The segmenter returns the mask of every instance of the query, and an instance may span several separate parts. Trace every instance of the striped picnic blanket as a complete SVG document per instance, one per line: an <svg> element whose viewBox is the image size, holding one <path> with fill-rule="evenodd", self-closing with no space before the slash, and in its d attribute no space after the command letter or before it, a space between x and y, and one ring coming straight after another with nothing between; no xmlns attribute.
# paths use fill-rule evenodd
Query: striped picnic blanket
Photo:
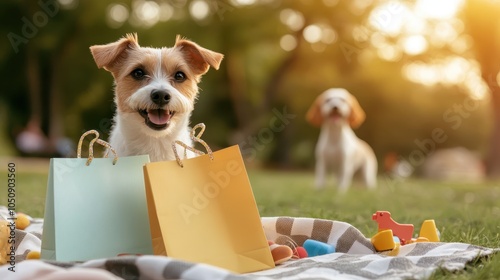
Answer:
<svg viewBox="0 0 500 280"><path fill-rule="evenodd" d="M306 239L313 239L333 245L336 249L335 253L297 260L291 260L273 269L240 275L215 267L204 264L190 263L163 256L126 256L94 260L78 263L47 262L40 260L25 260L29 251L40 251L43 220L31 218L31 225L24 230L16 230L15 273L9 263L0 267L0 279L22 280L27 279L47 280L62 279L66 280L77 279L162 279L224 279L228 280L249 279L415 279L425 279L438 269L453 271L462 270L467 263L482 257L494 254L500 250L460 243L415 243L402 246L397 256L390 256L376 252L371 243L359 230L347 223L336 221L308 218L276 217L263 217L262 222L268 240L277 240L283 237L301 246ZM8 216L5 207L0 206L0 219Z"/></svg>

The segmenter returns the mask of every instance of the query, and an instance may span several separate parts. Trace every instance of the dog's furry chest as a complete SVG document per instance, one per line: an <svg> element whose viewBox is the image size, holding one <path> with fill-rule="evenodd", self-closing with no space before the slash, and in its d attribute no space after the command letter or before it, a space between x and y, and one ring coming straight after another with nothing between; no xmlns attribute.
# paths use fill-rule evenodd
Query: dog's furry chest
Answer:
<svg viewBox="0 0 500 280"><path fill-rule="evenodd" d="M341 165L345 161L354 158L358 148L359 144L359 140L354 133L349 127L325 127L321 132L318 143L316 149L316 155L323 158L333 165Z"/></svg>
<svg viewBox="0 0 500 280"><path fill-rule="evenodd" d="M128 146L123 142L127 141L123 139L118 139L115 141L110 141L112 146L119 147L115 150L119 156L147 155L149 155L151 162L162 161L166 161L175 160L175 157L172 146L173 142L171 141L154 141L159 139L154 139L142 145ZM184 156L184 150L181 146L177 148L180 157L183 158ZM192 144L189 139L185 139L184 142L188 145ZM191 152L188 154L191 155Z"/></svg>
<svg viewBox="0 0 500 280"><path fill-rule="evenodd" d="M116 151L119 157L122 156L149 155L151 162L176 160L172 145L177 139L192 147L192 142L189 136L188 128L183 129L177 133L169 135L168 137L154 137L138 133L135 131L131 131L121 127L119 123L117 123L112 132L110 138L110 144ZM184 158L184 150L182 147L178 147L179 157ZM193 152L187 151L188 159L194 156Z"/></svg>

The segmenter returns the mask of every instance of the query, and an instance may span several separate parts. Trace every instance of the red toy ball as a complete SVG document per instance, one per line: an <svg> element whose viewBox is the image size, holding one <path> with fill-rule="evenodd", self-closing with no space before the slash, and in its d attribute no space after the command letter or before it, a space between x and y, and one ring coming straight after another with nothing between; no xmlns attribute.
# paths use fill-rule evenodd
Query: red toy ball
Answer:
<svg viewBox="0 0 500 280"><path fill-rule="evenodd" d="M299 246L293 250L293 258L296 259L307 258L308 256L307 252L303 247Z"/></svg>

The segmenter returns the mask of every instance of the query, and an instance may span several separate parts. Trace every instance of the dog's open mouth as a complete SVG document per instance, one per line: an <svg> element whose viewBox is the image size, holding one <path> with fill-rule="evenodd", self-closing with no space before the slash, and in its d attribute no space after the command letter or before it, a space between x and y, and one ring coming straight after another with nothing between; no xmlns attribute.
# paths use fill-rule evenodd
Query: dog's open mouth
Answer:
<svg viewBox="0 0 500 280"><path fill-rule="evenodd" d="M175 112L173 111L166 110L162 109L145 109L143 110L139 110L139 114L145 119L145 124L152 129L157 130L162 130L166 128L167 128L170 123L171 118L174 116Z"/></svg>
<svg viewBox="0 0 500 280"><path fill-rule="evenodd" d="M330 118L335 119L339 119L343 117L339 110L332 110L329 115Z"/></svg>

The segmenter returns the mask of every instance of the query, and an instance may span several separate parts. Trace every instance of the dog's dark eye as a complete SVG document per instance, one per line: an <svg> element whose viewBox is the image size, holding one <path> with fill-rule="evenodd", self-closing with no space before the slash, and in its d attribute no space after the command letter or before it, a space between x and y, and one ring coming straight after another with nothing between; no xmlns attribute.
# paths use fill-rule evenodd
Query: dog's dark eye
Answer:
<svg viewBox="0 0 500 280"><path fill-rule="evenodd" d="M131 76L135 79L138 80L142 80L145 76L146 75L144 70L139 68L135 69L131 72Z"/></svg>
<svg viewBox="0 0 500 280"><path fill-rule="evenodd" d="M174 78L176 82L182 82L186 80L186 76L184 72L179 71L175 73Z"/></svg>

